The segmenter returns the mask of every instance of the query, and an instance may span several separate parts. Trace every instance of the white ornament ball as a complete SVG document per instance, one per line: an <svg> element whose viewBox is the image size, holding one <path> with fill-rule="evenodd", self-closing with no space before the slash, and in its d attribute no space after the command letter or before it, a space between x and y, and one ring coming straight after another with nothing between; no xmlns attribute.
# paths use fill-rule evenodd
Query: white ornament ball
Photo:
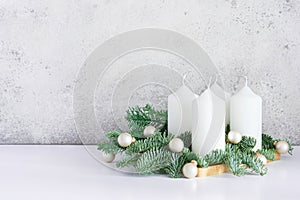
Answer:
<svg viewBox="0 0 300 200"><path fill-rule="evenodd" d="M101 156L102 160L108 163L111 163L115 158L115 154L107 154L104 152L103 151Z"/></svg>
<svg viewBox="0 0 300 200"><path fill-rule="evenodd" d="M121 133L118 137L118 144L122 147L128 147L131 143L135 141L133 137L128 133Z"/></svg>
<svg viewBox="0 0 300 200"><path fill-rule="evenodd" d="M258 154L254 157L256 157L260 160L261 160L264 165L268 164L267 163L267 160L265 156L261 154Z"/></svg>
<svg viewBox="0 0 300 200"><path fill-rule="evenodd" d="M198 173L197 162L195 161L190 162L192 163L188 163L184 165L182 170L183 174L186 178L195 178L197 175Z"/></svg>
<svg viewBox="0 0 300 200"><path fill-rule="evenodd" d="M289 144L285 141L280 141L276 143L276 149L278 153L283 154L287 153L289 150Z"/></svg>
<svg viewBox="0 0 300 200"><path fill-rule="evenodd" d="M237 144L242 140L242 134L240 132L234 131L230 131L228 134L228 139L230 143Z"/></svg>
<svg viewBox="0 0 300 200"><path fill-rule="evenodd" d="M182 151L184 147L184 145L183 141L179 138L174 138L169 142L169 146L168 144L170 150L173 152L174 152L178 153Z"/></svg>
<svg viewBox="0 0 300 200"><path fill-rule="evenodd" d="M143 133L145 137L150 137L148 136L154 135L154 134L156 130L156 128L155 127L150 125L151 126L146 126L143 132Z"/></svg>

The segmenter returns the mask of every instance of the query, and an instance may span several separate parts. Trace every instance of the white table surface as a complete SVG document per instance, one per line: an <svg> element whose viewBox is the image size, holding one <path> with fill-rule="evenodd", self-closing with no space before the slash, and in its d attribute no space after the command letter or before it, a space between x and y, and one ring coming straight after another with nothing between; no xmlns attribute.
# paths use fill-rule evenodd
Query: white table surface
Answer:
<svg viewBox="0 0 300 200"><path fill-rule="evenodd" d="M246 199L300 199L300 177L299 173L300 165L300 147L295 147L293 156L284 155L280 161L276 161L268 164L269 171L266 176L247 175L243 177L235 177L230 174L224 174L210 177L193 179L173 179L163 176L151 176L145 177L126 174L112 170L102 165L88 154L83 146L66 146L52 145L42 146L38 145L34 146L29 145L17 146L2 145L0 148L0 199L3 200L15 199L26 200L68 199L72 200L83 199L87 200L94 199L99 199L103 200L108 199L150 199L152 200L163 199L173 200L178 199L219 199L223 200Z"/></svg>

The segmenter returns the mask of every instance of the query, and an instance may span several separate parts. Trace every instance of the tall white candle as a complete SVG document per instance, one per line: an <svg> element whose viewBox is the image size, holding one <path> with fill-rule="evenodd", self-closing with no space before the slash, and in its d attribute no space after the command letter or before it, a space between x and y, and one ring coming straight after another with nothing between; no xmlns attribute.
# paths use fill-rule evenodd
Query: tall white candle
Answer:
<svg viewBox="0 0 300 200"><path fill-rule="evenodd" d="M225 126L230 123L230 99L231 95L228 92L224 91L216 82L211 86L211 90L219 97L225 101L226 107L226 113L225 122Z"/></svg>
<svg viewBox="0 0 300 200"><path fill-rule="evenodd" d="M230 104L230 126L231 130L238 131L243 135L254 137L257 141L256 145L254 148L254 150L260 149L262 144L262 99L251 90L247 85L247 79L246 84L238 93L231 97Z"/></svg>
<svg viewBox="0 0 300 200"><path fill-rule="evenodd" d="M204 156L213 150L218 149L225 150L225 101L221 98L214 94L210 89L206 89L198 98L193 101L192 108L192 117L193 115L192 124L192 151Z"/></svg>
<svg viewBox="0 0 300 200"><path fill-rule="evenodd" d="M168 96L168 132L169 132L177 136L182 133L186 131L191 131L192 125L192 101L198 96L192 92L188 87L183 84L176 92Z"/></svg>

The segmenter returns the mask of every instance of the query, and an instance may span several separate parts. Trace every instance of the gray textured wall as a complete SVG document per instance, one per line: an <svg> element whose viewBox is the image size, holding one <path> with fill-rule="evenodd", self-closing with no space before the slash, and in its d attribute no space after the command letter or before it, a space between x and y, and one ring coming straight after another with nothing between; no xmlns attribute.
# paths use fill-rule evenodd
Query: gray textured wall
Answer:
<svg viewBox="0 0 300 200"><path fill-rule="evenodd" d="M204 0L184 1L164 0L158 1L124 0L120 1L112 0L99 1L93 0L70 1L66 0L46 0L42 1L26 0L0 0L0 143L80 143L74 124L72 102L74 85L78 71L87 57L96 47L109 38L122 32L145 27L153 27L174 30L194 39L207 53L225 77L225 86L229 92L234 93L239 89L242 83L235 75L248 75L250 87L264 99L264 131L276 137L288 137L296 144L300 144L300 132L298 128L300 117L300 6L300 0L253 0L249 1L233 0ZM114 69L106 79L106 93L110 93L114 81L118 79L118 67L136 65L147 60L148 64L153 62L176 68L182 74L188 68L187 64L175 57L149 51L145 51L126 57L114 65ZM154 86L138 88L132 96L130 104L152 101L164 108L165 98L169 91ZM109 116L104 113L96 113L106 124L105 130L113 127ZM97 105L101 106L104 101L108 101L102 93L96 97ZM194 84L191 77L190 85L196 92L202 88Z"/></svg>

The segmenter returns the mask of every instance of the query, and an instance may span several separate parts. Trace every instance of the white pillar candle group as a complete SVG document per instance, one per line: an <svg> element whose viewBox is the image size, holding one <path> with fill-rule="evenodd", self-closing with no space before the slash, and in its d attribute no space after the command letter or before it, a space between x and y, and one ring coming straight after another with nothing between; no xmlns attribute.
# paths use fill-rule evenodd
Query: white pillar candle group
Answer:
<svg viewBox="0 0 300 200"><path fill-rule="evenodd" d="M213 150L218 149L225 150L225 126L230 123L231 130L238 131L243 135L254 137L257 141L254 151L261 148L262 124L262 99L258 96L246 85L235 95L231 97L229 93L225 92L216 82L212 86L210 86L199 96L193 93L188 87L183 84L177 91L168 97L168 131L176 136L187 131L192 131L192 150L202 156L204 156Z"/></svg>

